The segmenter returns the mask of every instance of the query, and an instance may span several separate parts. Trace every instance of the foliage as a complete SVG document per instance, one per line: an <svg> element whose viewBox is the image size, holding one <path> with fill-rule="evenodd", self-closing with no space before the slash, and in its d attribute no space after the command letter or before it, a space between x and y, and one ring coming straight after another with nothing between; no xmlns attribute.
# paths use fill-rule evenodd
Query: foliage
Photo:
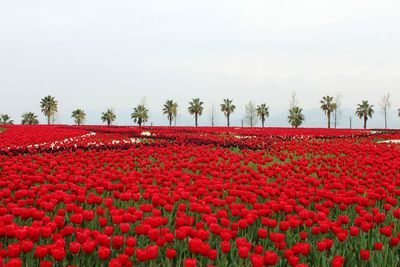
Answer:
<svg viewBox="0 0 400 267"><path fill-rule="evenodd" d="M334 101L334 97L327 95L328 96L324 96L320 102L321 106L320 107L325 113L327 115L327 119L328 127L329 129L331 126L331 113L335 111L337 107L336 103Z"/></svg>
<svg viewBox="0 0 400 267"><path fill-rule="evenodd" d="M265 125L265 121L268 116L269 118L269 107L264 103L262 104L261 104L256 107L256 111L257 115L261 120L262 126L263 128Z"/></svg>
<svg viewBox="0 0 400 267"><path fill-rule="evenodd" d="M363 100L361 104L358 104L358 106L355 114L361 119L363 119L364 123L364 129L366 129L368 117L371 118L374 112L373 105L368 104L368 100Z"/></svg>
<svg viewBox="0 0 400 267"><path fill-rule="evenodd" d="M191 100L193 101L188 102L190 103L189 104L188 110L190 114L195 116L195 126L198 126L198 116L201 116L204 108L203 105L204 104L199 98L195 98Z"/></svg>
<svg viewBox="0 0 400 267"><path fill-rule="evenodd" d="M162 110L163 114L167 115L168 120L169 122L169 126L173 125L172 124L172 122L177 115L177 107L178 107L177 103L172 100L167 100L164 105Z"/></svg>
<svg viewBox="0 0 400 267"><path fill-rule="evenodd" d="M137 122L139 126L142 126L143 123L147 122L148 118L149 118L148 114L149 110L146 108L144 104L139 104L138 106L134 108L134 112L131 114L131 118L135 120L134 121L136 124Z"/></svg>
<svg viewBox="0 0 400 267"><path fill-rule="evenodd" d="M255 105L254 102L251 101L245 105L245 115L244 120L245 124L251 127L255 126L257 122L257 110Z"/></svg>
<svg viewBox="0 0 400 267"><path fill-rule="evenodd" d="M72 110L72 114L71 117L74 118L74 122L78 125L80 125L85 122L86 117L86 113L81 109L77 109L73 111Z"/></svg>
<svg viewBox="0 0 400 267"><path fill-rule="evenodd" d="M55 98L49 95L48 95L41 100L40 105L42 113L46 116L47 116L48 122L49 125L51 123L51 119L57 111L58 107L58 103L55 99Z"/></svg>
<svg viewBox="0 0 400 267"><path fill-rule="evenodd" d="M0 124L6 125L7 124L13 124L13 120L11 120L11 117L7 114L1 114L0 117Z"/></svg>
<svg viewBox="0 0 400 267"><path fill-rule="evenodd" d="M230 117L231 113L233 113L236 108L236 106L232 104L233 100L229 99L223 99L223 103L220 105L221 109L221 110L224 114L227 119L227 125L229 128L230 124Z"/></svg>
<svg viewBox="0 0 400 267"><path fill-rule="evenodd" d="M21 124L33 125L34 124L39 124L39 122L37 118L38 118L38 116L32 112L27 112L22 115L22 119Z"/></svg>
<svg viewBox="0 0 400 267"><path fill-rule="evenodd" d="M302 109L300 107L296 106L295 106L291 108L290 107L289 112L288 121L291 126L297 128L302 124L305 119L305 117L302 113Z"/></svg>
<svg viewBox="0 0 400 267"><path fill-rule="evenodd" d="M107 123L107 125L111 125L113 121L114 121L116 120L116 116L113 110L111 109L107 109L106 112L103 112L101 117L102 121Z"/></svg>

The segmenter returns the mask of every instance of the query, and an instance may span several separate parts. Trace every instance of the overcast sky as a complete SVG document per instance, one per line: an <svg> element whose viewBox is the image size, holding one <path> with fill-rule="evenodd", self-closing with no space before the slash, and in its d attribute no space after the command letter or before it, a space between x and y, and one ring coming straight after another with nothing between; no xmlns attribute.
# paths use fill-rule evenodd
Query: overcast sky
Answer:
<svg viewBox="0 0 400 267"><path fill-rule="evenodd" d="M353 115L356 104L367 98L376 108L375 119L371 121L371 126L382 127L381 116L377 107L382 95L387 91L392 94L391 127L398 127L400 120L394 111L400 107L400 1L338 0L300 0L250 1L220 0L183 1L163 0L140 1L128 0L92 0L40 1L0 0L0 90L1 94L0 113L9 113L18 123L22 113L28 111L40 113L39 104L41 98L49 94L59 101L58 123L72 123L71 110L80 107L88 112L88 123L100 123L99 113L110 107L116 110L119 124L129 124L131 109L145 97L151 115L150 120L156 124L167 124L167 119L161 115L162 104L167 99L175 99L181 107L180 124L191 124L192 120L187 113L187 104L191 98L200 97L205 103L205 113L200 119L200 124L209 124L208 113L212 102L219 106L223 98L232 98L237 107L231 122L238 125L243 116L244 104L251 100L257 104L263 102L270 106L272 125L287 126L286 115L291 92L297 92L299 102L311 119L306 120L305 126L325 126L325 116L319 109L319 101L323 95L342 95L344 112L343 127L347 126L348 116ZM219 123L224 124L224 116L220 114ZM361 121L354 119L355 126L361 126ZM40 115L41 122L45 122L44 116Z"/></svg>

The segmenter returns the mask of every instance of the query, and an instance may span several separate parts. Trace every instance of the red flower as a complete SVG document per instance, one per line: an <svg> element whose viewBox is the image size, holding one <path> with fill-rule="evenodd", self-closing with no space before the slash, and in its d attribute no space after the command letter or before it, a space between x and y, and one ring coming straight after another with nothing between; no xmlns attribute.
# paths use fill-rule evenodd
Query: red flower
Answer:
<svg viewBox="0 0 400 267"><path fill-rule="evenodd" d="M62 248L54 248L56 249L52 249L51 253L53 258L57 261L61 261L65 258L66 254L65 250Z"/></svg>
<svg viewBox="0 0 400 267"><path fill-rule="evenodd" d="M392 213L394 217L399 219L400 217L400 208L398 208L393 210L392 209Z"/></svg>
<svg viewBox="0 0 400 267"><path fill-rule="evenodd" d="M217 250L215 249L209 249L208 251L208 255L207 255L210 260L214 261L217 257Z"/></svg>
<svg viewBox="0 0 400 267"><path fill-rule="evenodd" d="M176 257L176 250L171 248L167 248L166 251L166 256L168 259L172 259Z"/></svg>
<svg viewBox="0 0 400 267"><path fill-rule="evenodd" d="M321 241L317 242L317 249L322 252L323 251L326 249L326 242L324 241Z"/></svg>
<svg viewBox="0 0 400 267"><path fill-rule="evenodd" d="M333 257L332 263L332 267L341 267L343 266L345 261L344 257L340 256L337 256L337 255Z"/></svg>
<svg viewBox="0 0 400 267"><path fill-rule="evenodd" d="M121 223L120 225L120 229L122 233L127 233L129 231L130 227L129 223Z"/></svg>
<svg viewBox="0 0 400 267"><path fill-rule="evenodd" d="M274 252L269 250L267 250L264 255L264 262L267 266L271 266L275 265L278 261L279 259L278 255Z"/></svg>
<svg viewBox="0 0 400 267"><path fill-rule="evenodd" d="M151 246L146 247L147 258L150 259L156 259L158 255L158 246L154 245L149 245Z"/></svg>
<svg viewBox="0 0 400 267"><path fill-rule="evenodd" d="M184 267L196 267L196 259L190 258L188 258L184 260Z"/></svg>
<svg viewBox="0 0 400 267"><path fill-rule="evenodd" d="M110 256L111 251L110 250L108 247L101 246L98 250L98 256L101 260L105 260L109 258Z"/></svg>
<svg viewBox="0 0 400 267"><path fill-rule="evenodd" d="M127 237L125 242L127 246L132 247L134 247L135 246L137 242L135 237L131 236Z"/></svg>
<svg viewBox="0 0 400 267"><path fill-rule="evenodd" d="M230 242L226 241L222 241L221 244L221 251L224 253L228 253L230 250Z"/></svg>
<svg viewBox="0 0 400 267"><path fill-rule="evenodd" d="M22 265L22 260L19 258L14 258L10 259L6 264L5 262L4 267L21 267Z"/></svg>
<svg viewBox="0 0 400 267"><path fill-rule="evenodd" d="M249 249L246 247L239 247L238 252L239 257L242 258L243 258L243 259L248 257Z"/></svg>
<svg viewBox="0 0 400 267"><path fill-rule="evenodd" d="M304 240L307 238L308 234L307 232L300 232L299 234L301 239Z"/></svg>
<svg viewBox="0 0 400 267"><path fill-rule="evenodd" d="M40 259L46 256L47 255L47 251L48 251L47 247L43 245L38 245L37 247L36 245L35 252L35 257Z"/></svg>
<svg viewBox="0 0 400 267"><path fill-rule="evenodd" d="M268 234L267 230L263 228L259 228L258 230L258 234L259 238L262 238L263 239L267 238Z"/></svg>
<svg viewBox="0 0 400 267"><path fill-rule="evenodd" d="M8 246L7 255L8 257L13 258L18 257L20 254L21 248L19 244L11 244Z"/></svg>
<svg viewBox="0 0 400 267"><path fill-rule="evenodd" d="M388 237L390 237L392 234L392 228L389 226L385 226L380 228L379 227L379 232L384 235Z"/></svg>
<svg viewBox="0 0 400 267"><path fill-rule="evenodd" d="M374 245L374 249L377 250L382 250L383 247L383 243L379 242L375 242Z"/></svg>
<svg viewBox="0 0 400 267"><path fill-rule="evenodd" d="M81 246L80 243L79 243L75 241L73 243L72 241L69 245L69 251L74 254L77 254L79 251Z"/></svg>
<svg viewBox="0 0 400 267"><path fill-rule="evenodd" d="M33 244L34 245L32 241L30 240L23 240L21 243L21 247L23 252L26 253L30 252L33 248Z"/></svg>
<svg viewBox="0 0 400 267"><path fill-rule="evenodd" d="M361 249L360 251L360 255L361 259L365 260L365 261L369 260L370 256L370 251L366 249Z"/></svg>
<svg viewBox="0 0 400 267"><path fill-rule="evenodd" d="M397 246L400 242L400 238L396 237L391 237L389 241L389 245L392 247L393 247Z"/></svg>
<svg viewBox="0 0 400 267"><path fill-rule="evenodd" d="M119 249L121 246L122 248L122 246L124 242L124 237L122 236L113 236L112 239L112 247L116 249Z"/></svg>
<svg viewBox="0 0 400 267"><path fill-rule="evenodd" d="M359 233L359 228L355 226L350 226L350 235L353 236L357 236Z"/></svg>
<svg viewBox="0 0 400 267"><path fill-rule="evenodd" d="M52 267L53 263L50 261L41 261L39 265L39 267Z"/></svg>
<svg viewBox="0 0 400 267"><path fill-rule="evenodd" d="M70 221L75 224L80 224L82 223L84 218L82 214L72 214L70 217Z"/></svg>
<svg viewBox="0 0 400 267"><path fill-rule="evenodd" d="M139 262L142 262L147 260L147 254L146 249L140 248L139 247L136 251L136 257Z"/></svg>
<svg viewBox="0 0 400 267"><path fill-rule="evenodd" d="M250 259L253 267L263 267L264 265L264 257L261 255L252 253L250 256Z"/></svg>

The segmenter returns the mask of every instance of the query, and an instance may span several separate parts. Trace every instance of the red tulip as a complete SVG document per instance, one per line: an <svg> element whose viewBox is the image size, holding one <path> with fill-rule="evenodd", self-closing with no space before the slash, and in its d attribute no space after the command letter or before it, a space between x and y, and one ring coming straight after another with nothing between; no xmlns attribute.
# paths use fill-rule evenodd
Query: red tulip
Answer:
<svg viewBox="0 0 400 267"><path fill-rule="evenodd" d="M184 267L196 267L197 263L196 264L196 259L188 258L184 260Z"/></svg>
<svg viewBox="0 0 400 267"><path fill-rule="evenodd" d="M239 247L238 252L239 257L242 258L243 258L243 259L248 257L249 249L246 247Z"/></svg>
<svg viewBox="0 0 400 267"><path fill-rule="evenodd" d="M361 259L365 260L365 261L369 260L370 256L370 251L365 249L361 249L360 251L360 255Z"/></svg>
<svg viewBox="0 0 400 267"><path fill-rule="evenodd" d="M271 251L266 251L264 255L264 263L268 266L272 266L276 264L277 264L277 263L279 259L278 255L275 252Z"/></svg>
<svg viewBox="0 0 400 267"><path fill-rule="evenodd" d="M334 256L332 262L332 267L341 267L343 266L345 261L344 257L340 256Z"/></svg>
<svg viewBox="0 0 400 267"><path fill-rule="evenodd" d="M380 242L375 242L374 245L374 249L377 250L382 250L383 244Z"/></svg>
<svg viewBox="0 0 400 267"><path fill-rule="evenodd" d="M167 248L166 251L166 256L168 259L172 259L176 257L176 250L171 248Z"/></svg>

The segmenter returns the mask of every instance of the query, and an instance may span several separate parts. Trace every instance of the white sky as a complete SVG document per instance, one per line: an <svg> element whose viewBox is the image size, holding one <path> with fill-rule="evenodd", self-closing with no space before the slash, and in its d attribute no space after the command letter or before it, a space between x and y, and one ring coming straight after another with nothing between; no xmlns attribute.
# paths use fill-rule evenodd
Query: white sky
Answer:
<svg viewBox="0 0 400 267"><path fill-rule="evenodd" d="M187 112L187 104L191 98L200 97L205 103L205 113L199 121L203 124L209 123L207 111L212 102L219 104L223 98L232 98L237 107L232 119L233 124L240 124L245 104L252 99L256 103L266 102L270 107L273 125L287 125L286 116L290 93L296 91L300 105L318 117L304 126L324 126L325 116L318 108L322 95L342 93L344 107L353 115L356 104L366 99L377 107L381 96L386 92L391 92L393 105L391 113L393 124L400 125L400 119L396 117L395 109L400 107L400 1L340 0L306 0L246 1L224 0L179 1L155 0L150 1L116 0L103 1L97 0L36 1L0 0L0 113L8 113L19 123L21 113L28 111L40 113L39 104L41 98L51 93L59 102L59 123L72 123L70 116L72 110L79 107L88 111L88 123L100 123L99 113L110 106L120 111L117 122L121 124L133 123L129 118L132 109L144 96L151 112L150 120L157 124L167 124L166 118L161 115L162 104L167 99L177 99L181 112L181 124L193 124ZM381 127L381 117L378 108L371 126ZM220 113L220 125L225 122ZM41 121L45 122L44 116L40 115Z"/></svg>

